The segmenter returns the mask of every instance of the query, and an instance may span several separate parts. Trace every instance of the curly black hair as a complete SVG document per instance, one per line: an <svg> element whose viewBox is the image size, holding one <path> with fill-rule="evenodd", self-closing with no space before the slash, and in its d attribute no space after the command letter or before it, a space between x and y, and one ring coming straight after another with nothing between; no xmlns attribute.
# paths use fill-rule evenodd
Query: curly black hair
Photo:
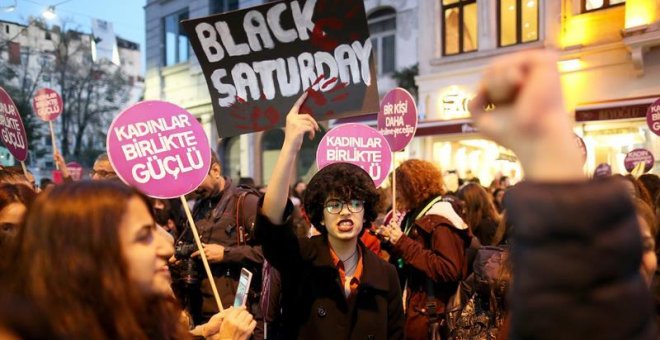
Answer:
<svg viewBox="0 0 660 340"><path fill-rule="evenodd" d="M362 232L369 227L376 218L378 213L379 195L373 181L366 171L355 165L347 163L334 163L323 168L318 172L314 176L310 181L304 194L303 205L306 213L314 227L323 235L327 235L327 228L320 223L323 221L323 211L326 200L330 197L336 198L345 201L352 199L356 199L364 201L364 219Z"/></svg>

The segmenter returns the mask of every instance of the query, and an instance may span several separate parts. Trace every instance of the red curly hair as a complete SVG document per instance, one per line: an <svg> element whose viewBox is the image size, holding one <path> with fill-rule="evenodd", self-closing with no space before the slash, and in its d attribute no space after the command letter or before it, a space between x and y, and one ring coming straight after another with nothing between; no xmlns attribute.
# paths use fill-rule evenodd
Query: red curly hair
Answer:
<svg viewBox="0 0 660 340"><path fill-rule="evenodd" d="M404 209L413 209L417 208L426 201L434 197L444 194L444 185L442 175L438 167L432 163L427 161L415 159L411 159L404 162L395 170L397 195L399 199L397 205Z"/></svg>

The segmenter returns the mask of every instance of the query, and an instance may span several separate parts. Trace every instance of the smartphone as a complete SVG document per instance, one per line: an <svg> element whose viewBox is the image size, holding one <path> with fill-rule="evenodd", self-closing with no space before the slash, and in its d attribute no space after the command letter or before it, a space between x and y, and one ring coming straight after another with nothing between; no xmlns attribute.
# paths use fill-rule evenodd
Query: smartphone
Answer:
<svg viewBox="0 0 660 340"><path fill-rule="evenodd" d="M246 306L247 298L250 285L253 274L249 270L242 268L233 306L236 307Z"/></svg>

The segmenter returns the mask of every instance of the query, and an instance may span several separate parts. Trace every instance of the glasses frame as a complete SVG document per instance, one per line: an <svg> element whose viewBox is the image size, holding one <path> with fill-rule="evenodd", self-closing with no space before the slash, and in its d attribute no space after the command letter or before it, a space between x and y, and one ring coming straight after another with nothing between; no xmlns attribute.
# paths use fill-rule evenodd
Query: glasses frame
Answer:
<svg viewBox="0 0 660 340"><path fill-rule="evenodd" d="M336 199L329 199L324 205L324 210L331 214L340 214L343 210L345 206L347 208L349 212L354 213L359 213L363 211L364 211L364 209L365 201L354 199L349 200L349 202L344 201ZM336 212L330 211L331 207L328 204L332 202L337 202L341 203L340 209ZM349 203L352 201L356 201L361 203L361 207L359 210L355 211L351 208L351 204Z"/></svg>

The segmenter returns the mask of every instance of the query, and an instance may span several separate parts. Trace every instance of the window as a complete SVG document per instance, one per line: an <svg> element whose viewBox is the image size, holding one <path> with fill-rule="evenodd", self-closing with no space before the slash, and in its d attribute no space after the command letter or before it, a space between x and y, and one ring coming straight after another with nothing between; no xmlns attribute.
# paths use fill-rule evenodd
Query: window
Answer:
<svg viewBox="0 0 660 340"><path fill-rule="evenodd" d="M170 15L163 18L164 34L164 62L165 66L173 65L187 61L189 58L189 52L188 39L182 26L179 21L188 19L188 10L184 10Z"/></svg>
<svg viewBox="0 0 660 340"><path fill-rule="evenodd" d="M453 55L477 50L478 46L478 40L477 21L478 17L477 4L476 0L440 0L442 3L442 51L443 55Z"/></svg>
<svg viewBox="0 0 660 340"><path fill-rule="evenodd" d="M498 0L498 46L502 47L507 46L534 41L538 40L538 16L539 0Z"/></svg>
<svg viewBox="0 0 660 340"><path fill-rule="evenodd" d="M604 9L624 4L626 0L582 0L582 12L587 12Z"/></svg>
<svg viewBox="0 0 660 340"><path fill-rule="evenodd" d="M376 11L368 16L368 23L371 40L376 58L376 63L379 75L385 74L389 74L395 71L395 56L396 46L395 42L396 36L396 13L394 9L390 8L384 8Z"/></svg>
<svg viewBox="0 0 660 340"><path fill-rule="evenodd" d="M12 64L17 65L21 64L22 58L21 47L19 43L11 41L8 42L9 59L9 63Z"/></svg>
<svg viewBox="0 0 660 340"><path fill-rule="evenodd" d="M210 14L216 14L225 12L235 10L239 8L239 0L211 0L210 3Z"/></svg>

